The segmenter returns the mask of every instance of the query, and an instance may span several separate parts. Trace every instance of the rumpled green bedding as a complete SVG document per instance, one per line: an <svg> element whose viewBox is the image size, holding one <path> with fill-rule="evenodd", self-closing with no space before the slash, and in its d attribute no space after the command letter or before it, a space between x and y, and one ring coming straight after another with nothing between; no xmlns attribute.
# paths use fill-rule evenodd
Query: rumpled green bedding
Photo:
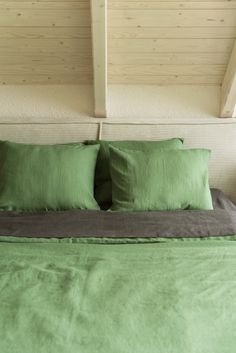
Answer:
<svg viewBox="0 0 236 353"><path fill-rule="evenodd" d="M236 247L235 236L216 238L194 240L136 239L132 240L92 239L22 239L10 237L0 237L0 353L236 353Z"/></svg>

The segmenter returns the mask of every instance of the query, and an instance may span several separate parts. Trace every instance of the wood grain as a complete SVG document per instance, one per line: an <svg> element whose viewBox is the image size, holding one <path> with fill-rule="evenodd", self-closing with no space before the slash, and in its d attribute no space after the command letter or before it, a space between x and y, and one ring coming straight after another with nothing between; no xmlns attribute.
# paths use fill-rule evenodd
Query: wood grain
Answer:
<svg viewBox="0 0 236 353"><path fill-rule="evenodd" d="M79 9L53 9L49 10L45 9L9 9L1 9L0 24L0 28L5 26L9 27L32 26L40 27L57 26L62 26L66 27L75 26L90 26L90 14L89 10Z"/></svg>
<svg viewBox="0 0 236 353"><path fill-rule="evenodd" d="M19 0L9 1L0 1L0 82L3 84L32 84L37 83L41 84L60 83L91 83L93 78L92 67L91 30L90 5L89 0L51 0L23 1Z"/></svg>
<svg viewBox="0 0 236 353"><path fill-rule="evenodd" d="M185 53L158 53L157 56L155 52L145 53L130 53L130 52L125 55L122 53L113 53L109 52L108 63L111 65L157 65L161 64L166 65L212 65L226 65L228 61L230 56L230 52L208 53ZM1 63L1 56L0 61Z"/></svg>
<svg viewBox="0 0 236 353"><path fill-rule="evenodd" d="M68 27L0 27L0 39L58 39L84 39L86 38L90 40L91 36L91 30L90 26L88 27L73 27Z"/></svg>
<svg viewBox="0 0 236 353"><path fill-rule="evenodd" d="M0 53L6 54L6 51L10 55L17 54L15 55L24 54L28 54L41 55L43 54L47 55L64 54L76 55L81 53L86 54L91 53L91 42L86 39L46 39L48 40L40 39L35 40L33 39L13 39L9 40L5 39L0 39Z"/></svg>
<svg viewBox="0 0 236 353"><path fill-rule="evenodd" d="M109 49L111 53L176 53L200 53L204 52L209 53L226 52L231 52L234 43L234 39L167 39L114 39L109 41Z"/></svg>
<svg viewBox="0 0 236 353"><path fill-rule="evenodd" d="M92 74L88 75L89 74L83 73L77 75L70 73L72 74L56 74L53 72L51 72L50 75L29 74L23 74L15 75L17 74L12 75L11 73L7 74L4 74L6 73L0 75L0 84L4 85L15 84L71 84L89 84L93 83L93 79Z"/></svg>
<svg viewBox="0 0 236 353"><path fill-rule="evenodd" d="M116 39L123 38L132 39L139 38L150 39L152 38L157 39L164 38L168 39L187 38L197 39L206 38L204 39L236 38L236 22L234 27L187 27L149 27L127 27L123 26L119 27L110 27L109 32L109 38Z"/></svg>
<svg viewBox="0 0 236 353"><path fill-rule="evenodd" d="M149 85L147 84L160 85L220 85L223 79L223 75L219 76L211 76L213 75L208 76L204 75L205 76L196 75L198 76L185 76L181 75L181 76L176 75L156 76L152 75L148 76L144 75L114 75L110 74L108 82L114 84L142 84Z"/></svg>
<svg viewBox="0 0 236 353"><path fill-rule="evenodd" d="M184 10L143 10L141 11L133 9L135 10L110 10L109 12L110 16L109 21L111 27L135 27L139 26L148 27L194 27L198 26L205 27L226 27L235 26L236 20L236 9L224 10L196 10L192 11Z"/></svg>
<svg viewBox="0 0 236 353"><path fill-rule="evenodd" d="M129 1L109 0L109 9L134 9L138 10L149 9L186 9L190 10L199 9L209 10L222 9L220 10L229 9L236 9L236 0L228 1Z"/></svg>
<svg viewBox="0 0 236 353"><path fill-rule="evenodd" d="M148 76L152 75L157 76L178 75L193 76L204 75L208 76L212 75L221 76L225 74L226 69L226 65L173 65L168 65L110 65L109 69L110 74L119 76L120 75L128 75L133 76L139 75ZM146 78L149 79L149 77Z"/></svg>
<svg viewBox="0 0 236 353"><path fill-rule="evenodd" d="M185 0L181 1L175 0L139 0L109 0L109 16L108 20L109 26L109 81L115 83L176 84L220 84L236 37L236 1L218 0ZM187 66L185 68L177 66L182 64ZM163 69L163 77L158 76Z"/></svg>

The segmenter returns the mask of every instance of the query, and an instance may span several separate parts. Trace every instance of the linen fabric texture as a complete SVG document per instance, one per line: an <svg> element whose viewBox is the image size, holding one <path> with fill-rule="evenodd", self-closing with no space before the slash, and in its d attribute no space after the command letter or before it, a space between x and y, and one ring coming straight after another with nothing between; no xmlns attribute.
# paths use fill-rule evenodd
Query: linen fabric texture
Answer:
<svg viewBox="0 0 236 353"><path fill-rule="evenodd" d="M202 149L184 150L159 150L150 151L148 154L143 151L137 151L117 148L110 145L110 167L112 182L112 205L111 209L115 211L141 211L191 209L194 210L209 210L213 209L211 195L208 180L208 163L211 151Z"/></svg>
<svg viewBox="0 0 236 353"><path fill-rule="evenodd" d="M0 147L0 210L6 210L29 211L43 210L86 209L90 209L94 210L99 208L93 194L94 186L94 178L95 168L99 145L87 146L80 144L44 145L33 145L8 142L1 142Z"/></svg>

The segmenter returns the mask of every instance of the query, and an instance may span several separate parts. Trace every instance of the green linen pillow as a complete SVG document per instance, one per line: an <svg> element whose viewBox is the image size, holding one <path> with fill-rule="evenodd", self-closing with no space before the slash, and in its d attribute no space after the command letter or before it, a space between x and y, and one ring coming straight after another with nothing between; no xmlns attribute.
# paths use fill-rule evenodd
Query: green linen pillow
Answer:
<svg viewBox="0 0 236 353"><path fill-rule="evenodd" d="M211 151L202 149L162 151L153 151L147 154L142 151L134 151L110 147L110 151L111 157L110 162L112 182L112 210L119 211L140 211L163 210L193 209L198 210L209 210L213 209L211 195L208 182L208 163Z"/></svg>
<svg viewBox="0 0 236 353"><path fill-rule="evenodd" d="M90 145L96 144L100 144L100 149L98 155L96 168L95 173L95 198L102 209L107 209L111 206L112 200L111 180L110 171L110 157L109 146L111 146L133 150L139 150L148 153L153 150L168 149L178 149L182 148L183 143L183 139L177 138L173 138L168 140L152 141L117 141L89 140L84 143Z"/></svg>
<svg viewBox="0 0 236 353"><path fill-rule="evenodd" d="M39 145L32 145L7 142L0 143L0 210L7 210L29 211L44 210L56 210L77 208L80 209L100 209L93 195L94 185L94 175L99 145L89 146L85 146L81 144Z"/></svg>

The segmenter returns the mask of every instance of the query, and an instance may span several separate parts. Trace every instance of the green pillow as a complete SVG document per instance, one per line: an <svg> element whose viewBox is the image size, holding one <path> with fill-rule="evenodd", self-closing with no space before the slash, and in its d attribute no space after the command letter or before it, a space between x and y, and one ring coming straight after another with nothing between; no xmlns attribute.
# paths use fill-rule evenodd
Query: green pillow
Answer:
<svg viewBox="0 0 236 353"><path fill-rule="evenodd" d="M95 168L99 145L89 146L85 146L81 144L47 145L31 145L8 142L4 142L0 144L0 210L7 210L29 211L44 210L56 210L77 208L80 209L100 209L93 195Z"/></svg>
<svg viewBox="0 0 236 353"><path fill-rule="evenodd" d="M100 141L92 140L84 142L89 145L100 144L95 174L95 198L102 209L107 209L111 206L112 200L111 180L110 171L110 157L109 146L134 150L139 150L148 153L153 150L159 149L178 149L182 148L183 140L179 138L173 138L168 140L154 141Z"/></svg>
<svg viewBox="0 0 236 353"><path fill-rule="evenodd" d="M110 147L110 151L111 157L110 162L112 182L112 210L119 211L141 211L164 210L192 209L199 210L209 210L213 209L211 195L208 182L208 163L210 154L209 150L198 149L192 150L153 151L147 154L142 151L134 151Z"/></svg>

